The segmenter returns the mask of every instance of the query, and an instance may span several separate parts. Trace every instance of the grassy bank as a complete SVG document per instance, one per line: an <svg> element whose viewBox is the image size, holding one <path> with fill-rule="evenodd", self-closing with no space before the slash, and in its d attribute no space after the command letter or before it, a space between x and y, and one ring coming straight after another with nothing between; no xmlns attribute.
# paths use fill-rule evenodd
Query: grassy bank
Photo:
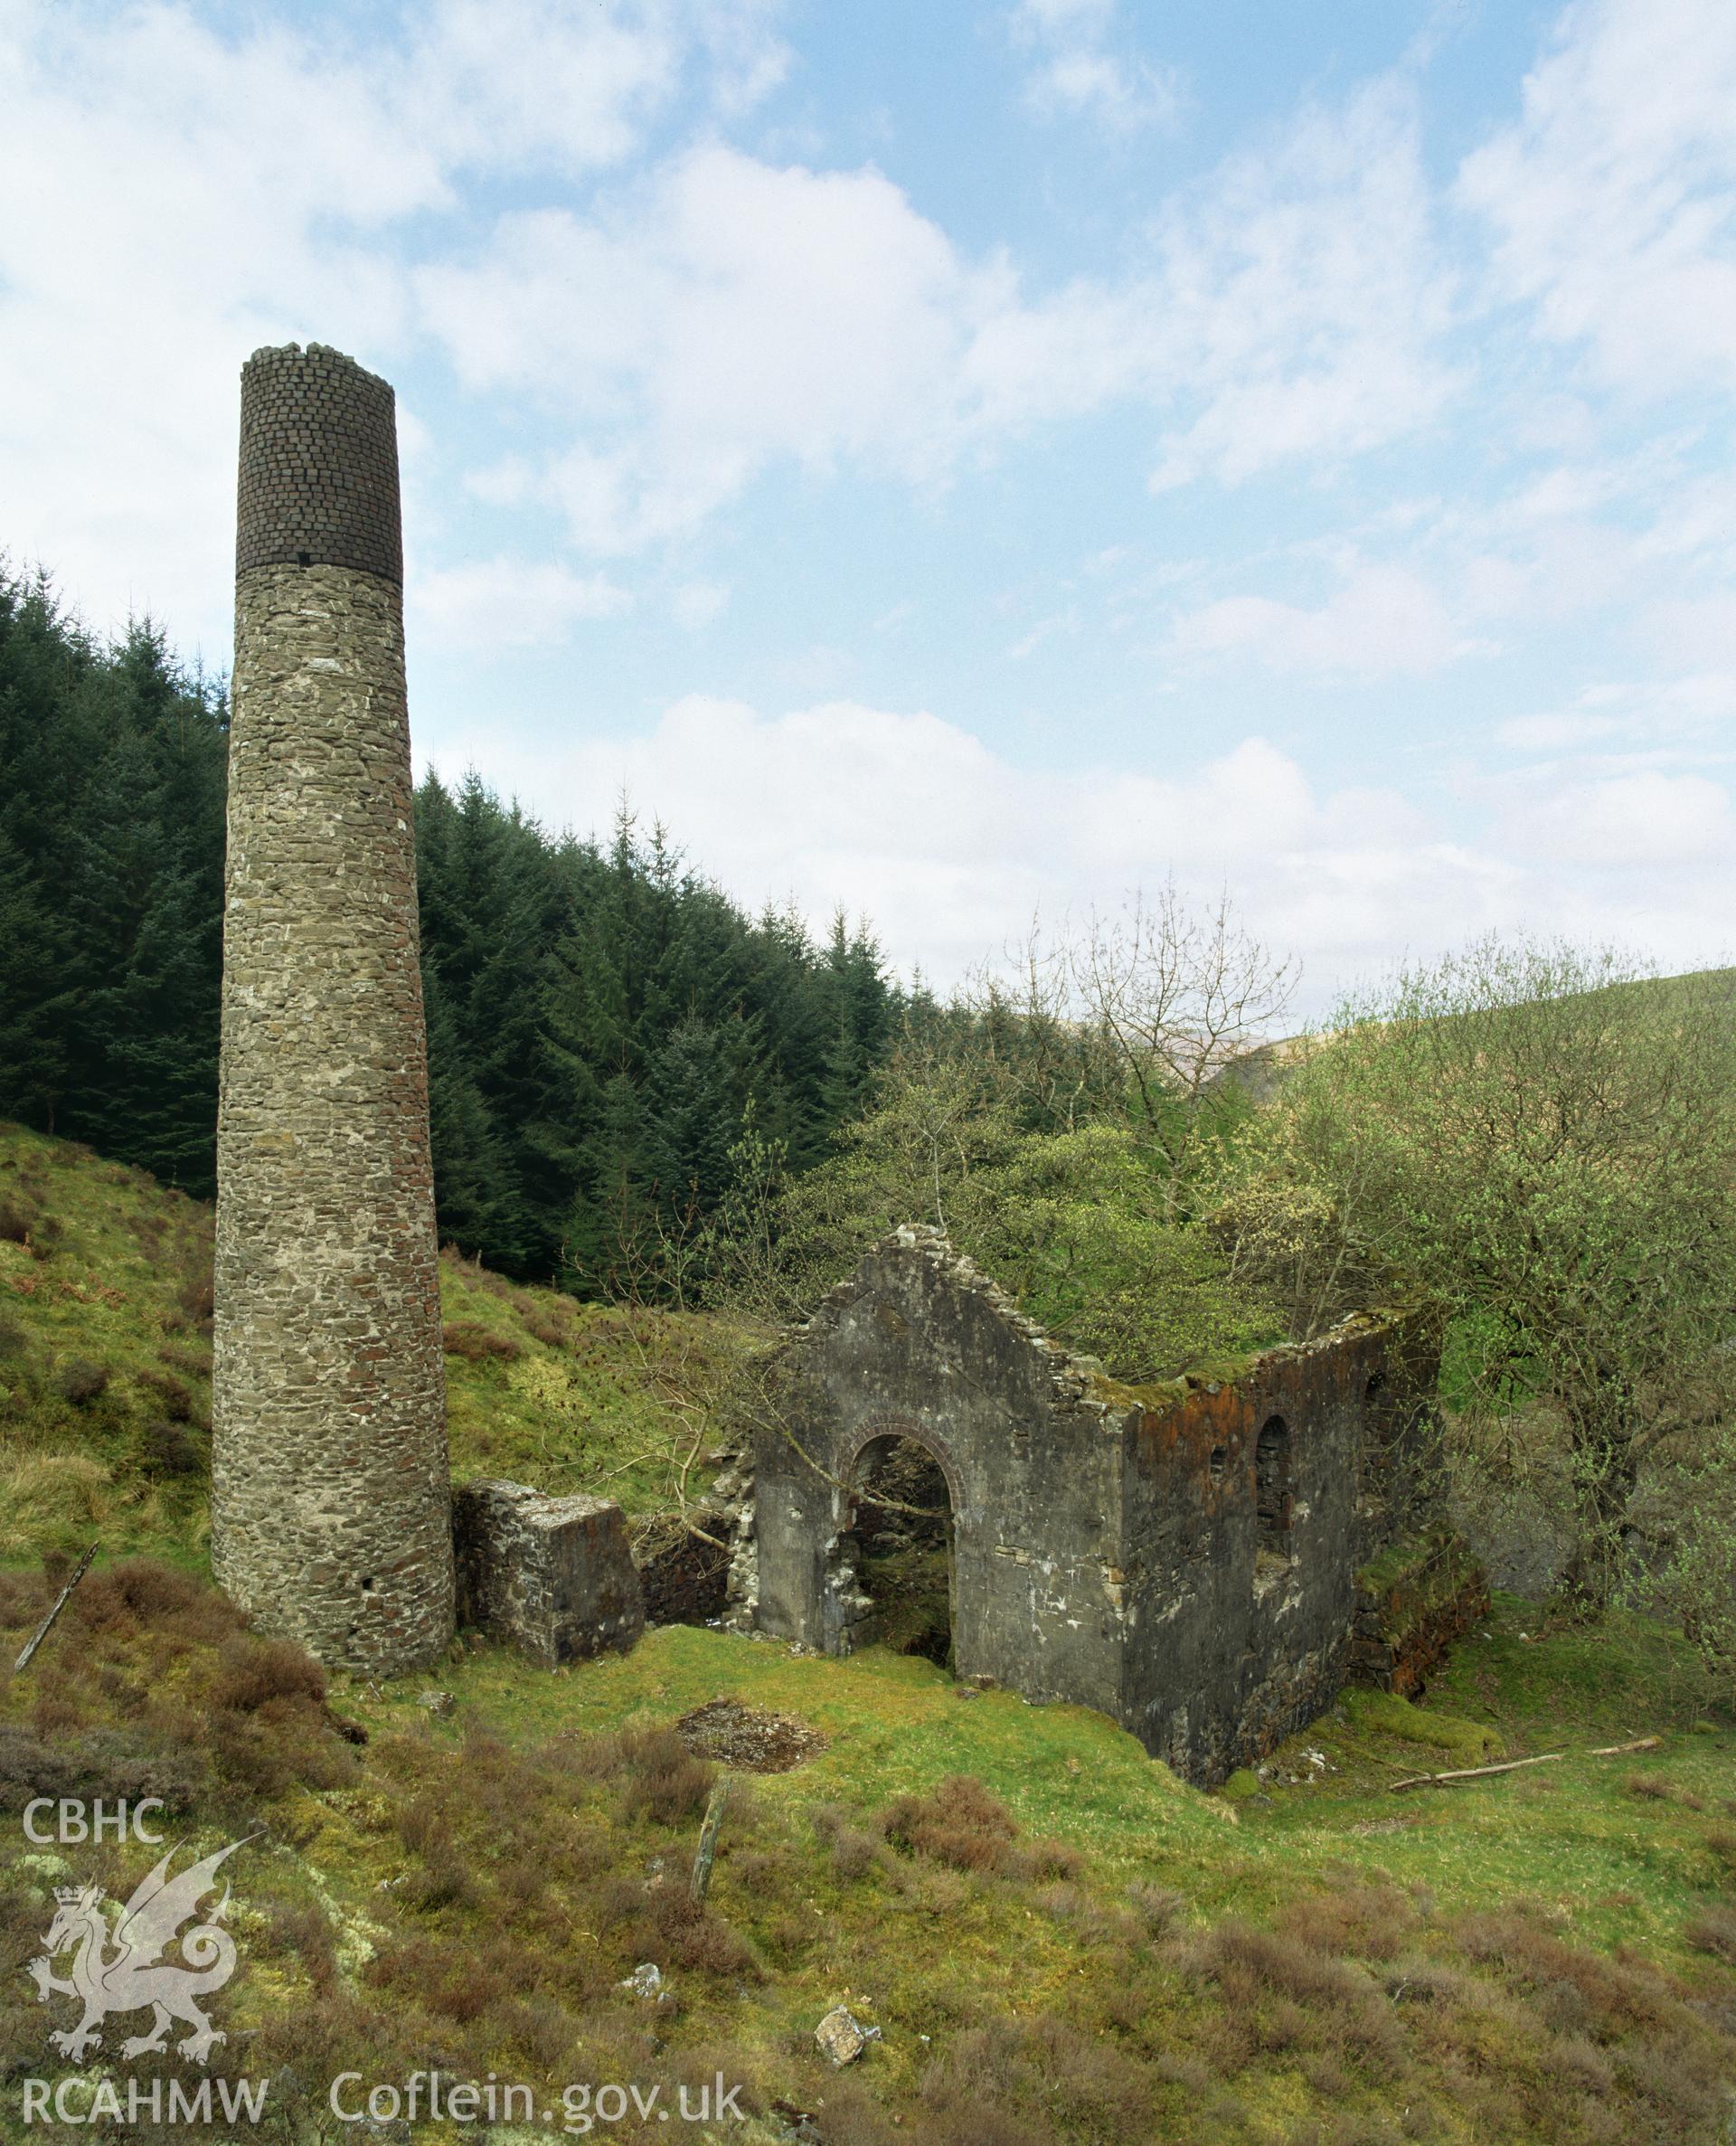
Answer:
<svg viewBox="0 0 1736 2146"><path fill-rule="evenodd" d="M210 1415L212 1210L137 1170L101 1160L86 1149L0 1124L0 1560L32 1559L97 1539L107 1550L147 1552L193 1571L204 1570ZM724 1368L737 1342L719 1322L685 1315L580 1304L554 1290L517 1286L448 1253L440 1261L449 1429L455 1476L501 1475L558 1493L588 1489L616 1498L631 1516L669 1504L678 1476L691 1495L711 1476L700 1421L681 1412Z"/></svg>
<svg viewBox="0 0 1736 2146"><path fill-rule="evenodd" d="M34 1668L0 1690L0 1802L33 1793L160 1792L203 1844L264 1829L237 1860L234 1926L245 1965L222 2003L230 2068L274 2077L308 2138L326 2078L347 2067L395 2078L420 2067L535 2082L542 2105L569 2079L730 2076L759 2114L740 2138L1041 2146L1044 2141L1710 2141L1722 2136L1736 2059L1736 1826L1729 1727L1701 1728L1647 1635L1618 1625L1599 1641L1604 1697L1588 1708L1586 1638L1522 1639L1523 1606L1503 1603L1488 1640L1472 1641L1440 1704L1395 1711L1356 1697L1278 1754L1250 1795L1210 1799L1183 1786L1099 1715L963 1692L930 1663L873 1653L841 1663L715 1631L667 1628L634 1651L551 1676L495 1648L461 1645L429 1680L331 1688L296 1650L252 1640L212 1593L159 1567L97 1568ZM735 1781L708 1907L692 1912L684 1884L713 1770L684 1749L675 1725L720 1697L797 1719L825 1740L797 1769ZM96 1877L122 1898L155 1850L32 1850L10 1824L0 1850L8 1956L37 1949L52 1883ZM1515 1754L1641 1725L1664 1738L1643 1760L1591 1760L1398 1797L1389 1780L1439 1762L1478 1722ZM814 2025L838 2002L882 2032L859 2066L835 2074L813 2047ZM14 2076L43 2070L47 2013L15 2009L3 2056ZM49 1596L46 1579L12 1578L0 1605L6 1657ZM618 1986L647 1960L669 1981L662 2003Z"/></svg>

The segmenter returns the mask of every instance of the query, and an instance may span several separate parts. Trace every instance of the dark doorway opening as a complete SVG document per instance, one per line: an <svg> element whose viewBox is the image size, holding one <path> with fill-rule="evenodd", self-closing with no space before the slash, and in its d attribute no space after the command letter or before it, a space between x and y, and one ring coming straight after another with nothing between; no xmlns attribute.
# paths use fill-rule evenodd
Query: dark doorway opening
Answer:
<svg viewBox="0 0 1736 2146"><path fill-rule="evenodd" d="M845 1546L865 1608L850 1633L853 1646L877 1645L952 1666L953 1517L946 1477L931 1452L912 1439L891 1436L873 1441L857 1459L853 1522Z"/></svg>

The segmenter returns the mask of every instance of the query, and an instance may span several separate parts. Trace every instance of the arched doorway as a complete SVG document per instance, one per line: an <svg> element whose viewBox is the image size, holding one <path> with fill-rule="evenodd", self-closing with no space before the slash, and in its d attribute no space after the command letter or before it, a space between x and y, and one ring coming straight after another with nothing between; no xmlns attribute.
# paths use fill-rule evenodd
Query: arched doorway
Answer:
<svg viewBox="0 0 1736 2146"><path fill-rule="evenodd" d="M1290 1432L1283 1417L1274 1414L1268 1418L1259 1432L1256 1449L1256 1497L1259 1555L1288 1561L1293 1554L1290 1533L1294 1501Z"/></svg>
<svg viewBox="0 0 1736 2146"><path fill-rule="evenodd" d="M935 1454L914 1438L890 1432L873 1439L860 1451L851 1473L849 1513L831 1558L835 1588L850 1594L846 1631L850 1650L874 1645L952 1666L955 1585L952 1500L946 1475Z"/></svg>

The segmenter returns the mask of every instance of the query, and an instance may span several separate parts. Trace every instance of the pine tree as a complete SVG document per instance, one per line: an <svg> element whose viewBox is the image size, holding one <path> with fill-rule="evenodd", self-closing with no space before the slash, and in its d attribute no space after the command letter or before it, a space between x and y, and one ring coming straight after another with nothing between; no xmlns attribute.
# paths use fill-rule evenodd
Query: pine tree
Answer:
<svg viewBox="0 0 1736 2146"><path fill-rule="evenodd" d="M521 1272L528 1265L528 1223L519 1198L511 1158L457 1039L452 1015L437 971L424 973L424 997L429 1059L429 1119L439 1238L505 1272Z"/></svg>
<svg viewBox="0 0 1736 2146"><path fill-rule="evenodd" d="M0 1105L202 1193L213 1187L225 723L222 696L178 670L159 629L136 621L119 647L103 657L59 613L44 585L0 584L0 737L12 781L0 823L0 901L15 926L0 946L0 1033L6 1044Z"/></svg>
<svg viewBox="0 0 1736 2146"><path fill-rule="evenodd" d="M695 1016L675 1026L651 1060L645 1085L646 1127L644 1158L658 1208L673 1226L715 1210L729 1188L731 1150L741 1133L741 1068L722 1032Z"/></svg>
<svg viewBox="0 0 1736 2146"><path fill-rule="evenodd" d="M726 1209L747 1124L797 1172L824 1158L839 1122L861 1107L899 1007L871 938L839 922L824 953L788 910L749 921L722 891L692 871L660 825L642 835L624 803L606 846L549 835L469 774L454 789L429 775L415 800L420 924L438 1210L442 1234L512 1274L580 1276L591 1289L646 1267L645 1248ZM178 666L160 629L146 619L105 649L63 612L44 579L0 576L0 1113L79 1139L203 1194L213 1187L228 710L222 691Z"/></svg>
<svg viewBox="0 0 1736 2146"><path fill-rule="evenodd" d="M829 1021L820 1097L828 1133L854 1117L863 1106L873 1071L884 1055L891 1026L891 1007L878 946L861 925L853 934L843 909L835 912L825 958L829 997Z"/></svg>

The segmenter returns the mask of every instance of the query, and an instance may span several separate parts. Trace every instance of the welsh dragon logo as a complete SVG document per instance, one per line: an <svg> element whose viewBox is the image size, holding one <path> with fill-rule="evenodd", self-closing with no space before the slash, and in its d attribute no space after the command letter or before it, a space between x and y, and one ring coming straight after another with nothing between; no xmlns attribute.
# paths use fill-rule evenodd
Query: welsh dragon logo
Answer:
<svg viewBox="0 0 1736 2146"><path fill-rule="evenodd" d="M237 1841L170 1877L173 1848L136 1887L110 1930L104 1910L107 1895L96 1886L55 1888L56 1911L44 1938L45 1953L27 1964L42 2003L58 1994L77 1997L84 2006L82 2018L71 2029L52 2031L50 2040L64 2056L79 2063L101 2044L102 2026L108 2016L150 2009L151 2030L124 2041L119 2053L124 2059L163 2051L174 2019L193 2029L175 2045L181 2055L203 2066L224 2034L213 2028L194 2000L223 1987L234 1971L237 1956L234 1940L219 1924L229 1904L229 1888L205 1922L181 1933L216 1883L215 1871L245 1841ZM69 1980L54 1975L52 1961L67 1949L76 1949ZM182 1965L161 1957L178 1937Z"/></svg>

